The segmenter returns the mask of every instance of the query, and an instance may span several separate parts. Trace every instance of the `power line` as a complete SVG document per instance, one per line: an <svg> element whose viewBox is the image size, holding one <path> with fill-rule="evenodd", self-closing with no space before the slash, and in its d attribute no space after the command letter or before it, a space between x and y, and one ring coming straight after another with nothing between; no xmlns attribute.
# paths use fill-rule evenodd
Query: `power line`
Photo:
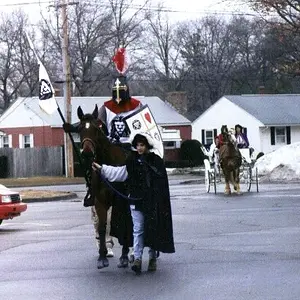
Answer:
<svg viewBox="0 0 300 300"><path fill-rule="evenodd" d="M54 1L47 0L49 1L44 1L28 2L22 2L16 3L4 4L0 4L0 7L6 7L19 6L36 5L45 4L49 4Z"/></svg>
<svg viewBox="0 0 300 300"><path fill-rule="evenodd" d="M160 11L166 13L174 13L189 14L193 14L220 15L228 15L247 16L256 17L260 14L254 13L249 12L249 13L234 11L227 11L223 10L219 11L218 10L214 11L206 10L185 10L173 9L169 7L165 7L151 6L145 7L144 5L134 4L127 4L123 7L129 10L135 10L156 11ZM36 5L47 4L52 7L54 1L49 0L47 1L24 2L5 4L0 4L0 7L27 6L30 5ZM93 6L99 5L99 2L91 0L81 1L81 3ZM107 2L101 5L102 6L107 8L112 6ZM225 1L220 1L213 5L217 5Z"/></svg>

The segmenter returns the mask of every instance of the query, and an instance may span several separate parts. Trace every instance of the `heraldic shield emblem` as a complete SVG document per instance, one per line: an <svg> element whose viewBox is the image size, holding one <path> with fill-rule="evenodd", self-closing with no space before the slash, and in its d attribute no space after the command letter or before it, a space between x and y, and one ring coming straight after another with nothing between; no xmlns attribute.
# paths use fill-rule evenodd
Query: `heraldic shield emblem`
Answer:
<svg viewBox="0 0 300 300"><path fill-rule="evenodd" d="M53 94L50 82L44 79L41 79L39 85L39 99L41 100L45 100L49 99L53 97Z"/></svg>
<svg viewBox="0 0 300 300"><path fill-rule="evenodd" d="M162 139L161 134L153 116L148 105L143 105L140 109L135 111L131 114L125 117L124 117L123 121L125 121L130 130L131 135L134 135L140 132L148 132L151 136L154 142L155 142L155 147L154 145L155 151L153 151L163 159L164 153L163 143Z"/></svg>

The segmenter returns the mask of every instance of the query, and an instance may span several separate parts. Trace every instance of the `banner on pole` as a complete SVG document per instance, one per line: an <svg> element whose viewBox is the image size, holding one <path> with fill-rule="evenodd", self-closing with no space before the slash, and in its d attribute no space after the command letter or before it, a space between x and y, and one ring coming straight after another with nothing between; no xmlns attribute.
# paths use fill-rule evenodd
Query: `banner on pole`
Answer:
<svg viewBox="0 0 300 300"><path fill-rule="evenodd" d="M36 57L39 65L39 105L41 109L45 112L50 115L54 113L55 109L56 111L58 107L55 97L55 92L50 80L49 76L44 66L40 60L36 52L32 42L29 36L26 31L26 35L28 42Z"/></svg>

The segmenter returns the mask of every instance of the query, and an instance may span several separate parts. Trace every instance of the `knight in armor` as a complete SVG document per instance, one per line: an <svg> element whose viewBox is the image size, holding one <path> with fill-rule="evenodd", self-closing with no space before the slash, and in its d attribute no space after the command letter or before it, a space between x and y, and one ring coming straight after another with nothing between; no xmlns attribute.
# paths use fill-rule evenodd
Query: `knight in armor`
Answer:
<svg viewBox="0 0 300 300"><path fill-rule="evenodd" d="M131 150L131 145L129 140L130 132L126 123L123 119L128 115L138 110L142 107L142 103L137 99L130 96L129 87L127 83L127 78L123 75L127 67L124 61L124 56L121 52L125 48L120 48L114 58L116 68L120 75L115 78L112 90L112 98L105 102L99 109L98 120L99 118L99 123L102 129L106 134L112 143L118 144L125 149ZM95 229L97 242L97 246L99 249L99 239L96 227L97 229L98 220L94 206L94 196L90 186L87 183L87 193L84 199L84 206L86 207L91 206L92 214L92 219ZM107 254L109 258L114 256L112 249L114 245L112 237L110 235L111 226L107 226L106 238ZM65 132L78 132L77 128L78 124L73 124L65 123L63 126ZM108 211L107 220L108 225L111 223L112 209L111 207ZM89 172L87 169L87 176L90 176ZM121 266L122 268L122 261Z"/></svg>
<svg viewBox="0 0 300 300"><path fill-rule="evenodd" d="M123 147L127 145L130 150L130 144L129 140L130 132L128 127L126 123L123 119L134 111L138 110L142 107L142 103L137 99L131 97L129 91L129 87L125 76L118 76L115 81L112 90L112 99L107 101L100 107L99 112L99 118L103 126L104 124L108 136L111 142L115 143L122 144Z"/></svg>

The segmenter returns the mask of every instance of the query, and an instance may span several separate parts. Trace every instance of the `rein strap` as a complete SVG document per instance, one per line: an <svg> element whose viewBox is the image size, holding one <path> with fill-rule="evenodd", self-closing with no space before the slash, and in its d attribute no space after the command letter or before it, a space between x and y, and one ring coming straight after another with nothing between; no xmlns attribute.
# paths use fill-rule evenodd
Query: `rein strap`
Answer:
<svg viewBox="0 0 300 300"><path fill-rule="evenodd" d="M104 183L114 192L119 196L125 199L131 200L133 201L137 201L143 199L141 198L136 198L124 195L124 194L119 191L114 187L113 186L101 173L102 172L97 170L96 173L98 173L98 174Z"/></svg>

